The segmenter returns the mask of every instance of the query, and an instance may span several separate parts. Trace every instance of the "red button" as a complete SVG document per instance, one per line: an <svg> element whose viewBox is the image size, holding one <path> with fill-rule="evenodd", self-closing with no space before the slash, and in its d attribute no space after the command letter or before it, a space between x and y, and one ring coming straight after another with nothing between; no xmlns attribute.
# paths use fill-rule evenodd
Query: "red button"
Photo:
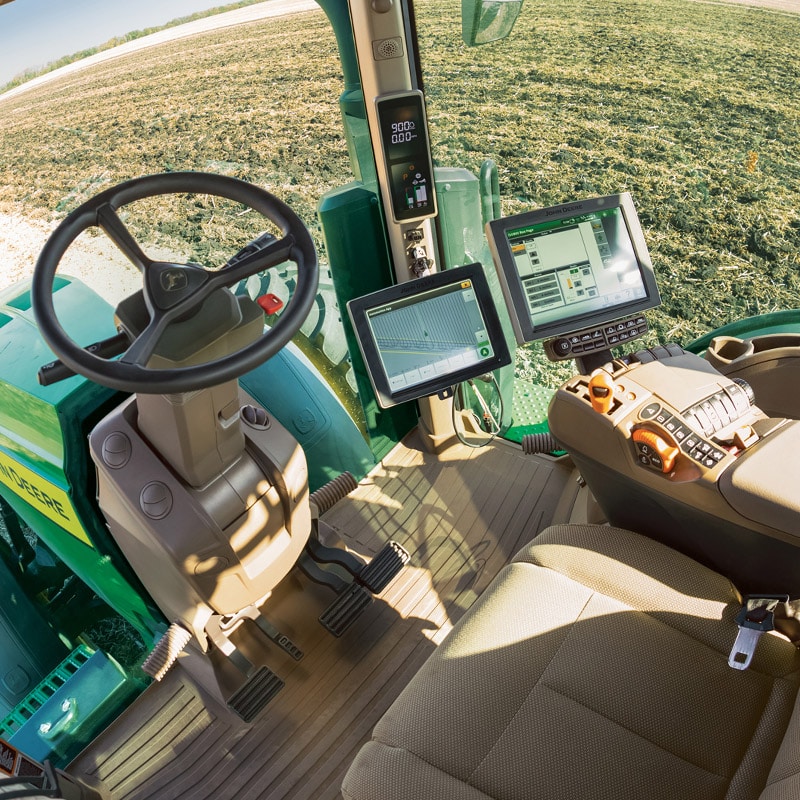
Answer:
<svg viewBox="0 0 800 800"><path fill-rule="evenodd" d="M262 308L266 315L270 315L274 314L282 309L284 304L278 297L273 294L269 293L259 297L257 300L258 305Z"/></svg>

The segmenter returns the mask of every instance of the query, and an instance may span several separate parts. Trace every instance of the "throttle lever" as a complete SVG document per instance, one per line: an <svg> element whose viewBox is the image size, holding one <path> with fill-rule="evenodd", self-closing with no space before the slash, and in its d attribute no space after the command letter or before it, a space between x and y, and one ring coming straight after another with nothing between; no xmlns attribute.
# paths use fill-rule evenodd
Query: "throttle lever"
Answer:
<svg viewBox="0 0 800 800"><path fill-rule="evenodd" d="M130 339L126 333L122 332L112 337L87 346L84 350L99 357L109 359L124 353L130 344ZM77 373L60 360L57 359L40 367L37 376L39 384L43 386L48 386L76 375Z"/></svg>
<svg viewBox="0 0 800 800"><path fill-rule="evenodd" d="M614 393L616 386L612 377L604 369L597 369L591 375L588 386L589 397L592 407L597 413L606 414L612 408L614 397Z"/></svg>

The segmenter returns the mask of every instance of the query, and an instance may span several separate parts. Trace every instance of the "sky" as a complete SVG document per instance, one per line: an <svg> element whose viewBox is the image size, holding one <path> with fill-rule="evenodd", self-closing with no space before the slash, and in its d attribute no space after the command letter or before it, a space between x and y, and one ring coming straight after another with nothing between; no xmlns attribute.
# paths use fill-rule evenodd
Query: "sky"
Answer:
<svg viewBox="0 0 800 800"><path fill-rule="evenodd" d="M102 44L114 37L123 35L131 31L162 25L174 19L214 7L226 5L227 0L15 0L0 6L0 87L27 69L42 67L64 56Z"/></svg>

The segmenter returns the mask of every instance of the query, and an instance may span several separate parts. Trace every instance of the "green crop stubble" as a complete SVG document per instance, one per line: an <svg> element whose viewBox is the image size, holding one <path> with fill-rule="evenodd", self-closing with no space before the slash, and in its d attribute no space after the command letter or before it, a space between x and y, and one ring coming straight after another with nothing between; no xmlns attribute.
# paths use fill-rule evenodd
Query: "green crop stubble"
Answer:
<svg viewBox="0 0 800 800"><path fill-rule="evenodd" d="M416 0L435 159L438 164L478 170L485 157L499 164L505 213L591 195L629 190L634 194L663 292L664 308L652 318L656 338L686 341L735 318L799 305L800 233L800 67L795 51L800 35L800 16L684 0L588 0L579 4L561 0L527 5L510 39L472 50L461 43L457 0ZM203 34L102 64L0 103L0 209L36 216L61 216L98 189L136 175L175 169L223 171L265 186L284 199L311 225L320 194L351 179L337 103L343 87L333 36L321 12L312 13ZM202 202L186 211L205 220L202 256L217 247L227 255L238 234L222 225L237 214L222 215ZM167 241L172 234L154 222L150 235Z"/></svg>

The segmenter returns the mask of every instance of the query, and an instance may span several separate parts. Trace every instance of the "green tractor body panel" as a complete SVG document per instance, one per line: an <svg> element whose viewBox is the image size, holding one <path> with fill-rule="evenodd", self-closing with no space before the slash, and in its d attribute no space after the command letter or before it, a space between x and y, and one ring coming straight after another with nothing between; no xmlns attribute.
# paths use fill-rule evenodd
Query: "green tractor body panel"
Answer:
<svg viewBox="0 0 800 800"><path fill-rule="evenodd" d="M4 717L22 701L26 696L67 654L67 649L19 587L16 576L4 561L0 559L0 596L14 599L0 606L0 639L3 643L0 653L0 720Z"/></svg>
<svg viewBox="0 0 800 800"><path fill-rule="evenodd" d="M77 376L48 387L38 385L37 369L53 359L53 354L41 338L35 324L27 285L17 284L0 295L0 316L4 346L0 357L0 494L18 515L37 534L46 546L110 606L120 613L149 641L164 627L161 617L148 601L135 578L116 557L116 549L94 506L94 470L90 463L85 441L90 425L99 418L114 400L114 393ZM55 284L55 303L59 314L75 340L89 344L114 334L112 308L79 281L59 278Z"/></svg>
<svg viewBox="0 0 800 800"><path fill-rule="evenodd" d="M415 403L407 403L388 409L381 409L376 400L346 309L347 302L355 298L381 289L394 283L394 278L386 247L386 234L377 195L358 181L323 194L318 207L318 214L325 243L358 393L363 409L371 451L378 461L417 423Z"/></svg>
<svg viewBox="0 0 800 800"><path fill-rule="evenodd" d="M744 339L773 334L786 333L800 333L800 310L792 309L755 316L739 320L714 330L695 340L686 346L687 350L696 353L701 353L708 348L712 339L718 336L738 337Z"/></svg>

